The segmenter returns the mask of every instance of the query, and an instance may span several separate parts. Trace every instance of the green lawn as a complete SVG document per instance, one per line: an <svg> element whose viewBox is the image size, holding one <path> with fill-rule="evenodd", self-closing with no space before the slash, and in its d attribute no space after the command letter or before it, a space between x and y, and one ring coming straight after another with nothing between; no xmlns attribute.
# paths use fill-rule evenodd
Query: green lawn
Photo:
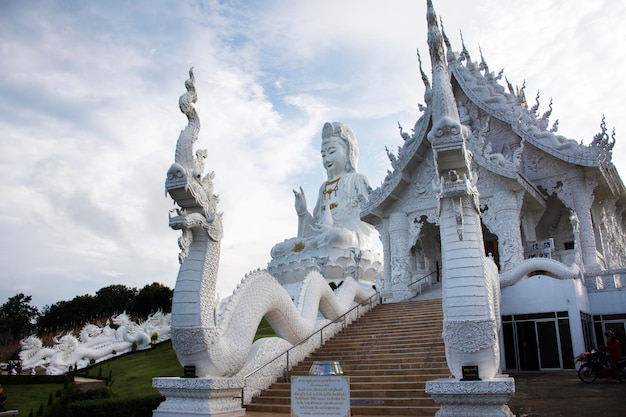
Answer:
<svg viewBox="0 0 626 417"><path fill-rule="evenodd" d="M182 369L171 346L171 342L167 341L147 350L124 355L106 362L95 365L87 371L81 369L81 375L87 372L92 376L108 377L110 372L113 380L112 389L114 395L121 397L132 397L145 396L158 393L152 386L152 378L160 376L182 376ZM5 409L17 409L20 416L27 417L32 409L35 416L42 403L45 411L48 404L49 394L52 393L54 400L57 391L63 389L63 384L42 384L38 385L3 385L6 396Z"/></svg>
<svg viewBox="0 0 626 417"><path fill-rule="evenodd" d="M124 355L119 358L95 365L89 369L89 375L96 376L100 374L104 377L112 376L113 383L112 388L114 395L124 397L146 396L152 393L159 394L152 386L152 378L163 376L182 376L182 368L177 359L170 340L147 350Z"/></svg>
<svg viewBox="0 0 626 417"><path fill-rule="evenodd" d="M162 376L182 376L183 371L174 352L171 341L167 341L155 346L150 349L127 354L93 366L88 369L80 371L81 376L101 376L105 378L111 376L113 380L112 388L113 395L126 398L141 397L159 393L152 386L152 378ZM56 392L63 389L63 385L55 384L44 384L42 385L4 385L4 391L7 396L5 407L9 410L19 410L19 416L28 417L32 408L34 417L42 403L45 410L48 405L48 398L51 392L56 401ZM255 340L261 337L275 336L274 332L264 318L260 323Z"/></svg>
<svg viewBox="0 0 626 417"><path fill-rule="evenodd" d="M87 370L80 370L81 376L86 375L107 377L111 375L113 381L112 387L113 395L128 398L146 396L159 393L152 386L152 378L163 376L182 376L183 372L172 347L170 340L144 351L135 352L92 366ZM8 409L17 409L21 417L27 417L32 409L35 416L41 404L46 408L50 392L55 397L56 392L63 389L63 385L55 384L45 384L41 385L3 385L7 400L4 406ZM276 336L264 318L260 325L255 339L261 337Z"/></svg>
<svg viewBox="0 0 626 417"><path fill-rule="evenodd" d="M54 400L56 392L63 389L63 384L35 384L33 385L3 385L4 391L7 396L5 407L8 410L18 410L21 417L27 417L32 409L34 417L42 404L45 410L48 403L49 395L52 394Z"/></svg>

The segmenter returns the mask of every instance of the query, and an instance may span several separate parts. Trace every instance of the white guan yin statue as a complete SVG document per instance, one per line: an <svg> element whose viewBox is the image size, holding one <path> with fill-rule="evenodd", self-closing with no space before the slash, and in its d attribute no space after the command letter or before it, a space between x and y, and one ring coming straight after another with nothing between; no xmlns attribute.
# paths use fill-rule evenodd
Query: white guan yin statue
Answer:
<svg viewBox="0 0 626 417"><path fill-rule="evenodd" d="M339 282L354 271L357 279L364 279L373 283L377 275L382 269L382 257L374 251L372 242L373 226L362 221L360 217L362 202L366 202L372 189L368 178L357 170L359 150L355 134L346 124L339 122L328 122L323 126L321 148L322 163L328 178L321 184L314 209L310 213L303 190L294 190L296 212L298 217L298 235L277 244L271 249L272 260L267 268L283 284L301 281L308 268L320 266L326 279Z"/></svg>

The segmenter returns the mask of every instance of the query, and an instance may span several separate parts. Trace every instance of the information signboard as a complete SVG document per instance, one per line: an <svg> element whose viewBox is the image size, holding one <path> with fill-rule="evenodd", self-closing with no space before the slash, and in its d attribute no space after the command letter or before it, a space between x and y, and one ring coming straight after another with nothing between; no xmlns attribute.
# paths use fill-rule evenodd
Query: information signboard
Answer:
<svg viewBox="0 0 626 417"><path fill-rule="evenodd" d="M291 417L350 417L350 385L348 376L293 376L291 386Z"/></svg>

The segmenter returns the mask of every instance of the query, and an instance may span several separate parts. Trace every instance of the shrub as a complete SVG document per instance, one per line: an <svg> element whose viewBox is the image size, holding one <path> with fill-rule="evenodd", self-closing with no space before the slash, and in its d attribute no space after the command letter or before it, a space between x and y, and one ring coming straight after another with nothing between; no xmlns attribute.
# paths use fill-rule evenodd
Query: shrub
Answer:
<svg viewBox="0 0 626 417"><path fill-rule="evenodd" d="M156 394L154 395L137 398L126 398L122 399L114 398L89 400L72 403L68 405L65 416L69 417L80 417L84 416L95 417L151 417L153 412L164 399L161 395Z"/></svg>
<svg viewBox="0 0 626 417"><path fill-rule="evenodd" d="M44 375L2 375L0 378L0 385L19 385L42 384L60 384L73 381L73 377L68 375L60 375L56 376Z"/></svg>
<svg viewBox="0 0 626 417"><path fill-rule="evenodd" d="M108 388L102 388L86 391L79 391L72 388L64 391L60 399L53 404L46 413L46 417L64 417L68 416L67 411L69 406L74 403L98 399L108 398L112 397L112 391Z"/></svg>

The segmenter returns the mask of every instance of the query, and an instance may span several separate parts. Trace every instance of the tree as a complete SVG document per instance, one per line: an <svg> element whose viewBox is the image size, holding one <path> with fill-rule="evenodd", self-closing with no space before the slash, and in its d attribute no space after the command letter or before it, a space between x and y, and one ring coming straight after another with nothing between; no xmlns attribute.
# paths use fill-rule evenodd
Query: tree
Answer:
<svg viewBox="0 0 626 417"><path fill-rule="evenodd" d="M162 284L156 282L142 288L135 298L134 303L135 312L138 316L145 317L159 310L167 313L171 311L173 292L173 290Z"/></svg>
<svg viewBox="0 0 626 417"><path fill-rule="evenodd" d="M93 296L86 294L74 297L71 301L60 301L50 306L46 305L41 311L37 322L40 333L54 332L59 330L72 328L76 326L80 326L100 316L101 311Z"/></svg>
<svg viewBox="0 0 626 417"><path fill-rule="evenodd" d="M39 313L37 308L30 305L33 296L27 296L22 293L20 293L10 298L7 302L0 307L0 332L4 336L13 340L17 340L29 335L35 330L35 320Z"/></svg>
<svg viewBox="0 0 626 417"><path fill-rule="evenodd" d="M137 289L118 284L105 287L96 292L95 300L94 300L99 309L101 314L106 315L118 314L125 311L132 312L133 310L134 299L137 293Z"/></svg>

